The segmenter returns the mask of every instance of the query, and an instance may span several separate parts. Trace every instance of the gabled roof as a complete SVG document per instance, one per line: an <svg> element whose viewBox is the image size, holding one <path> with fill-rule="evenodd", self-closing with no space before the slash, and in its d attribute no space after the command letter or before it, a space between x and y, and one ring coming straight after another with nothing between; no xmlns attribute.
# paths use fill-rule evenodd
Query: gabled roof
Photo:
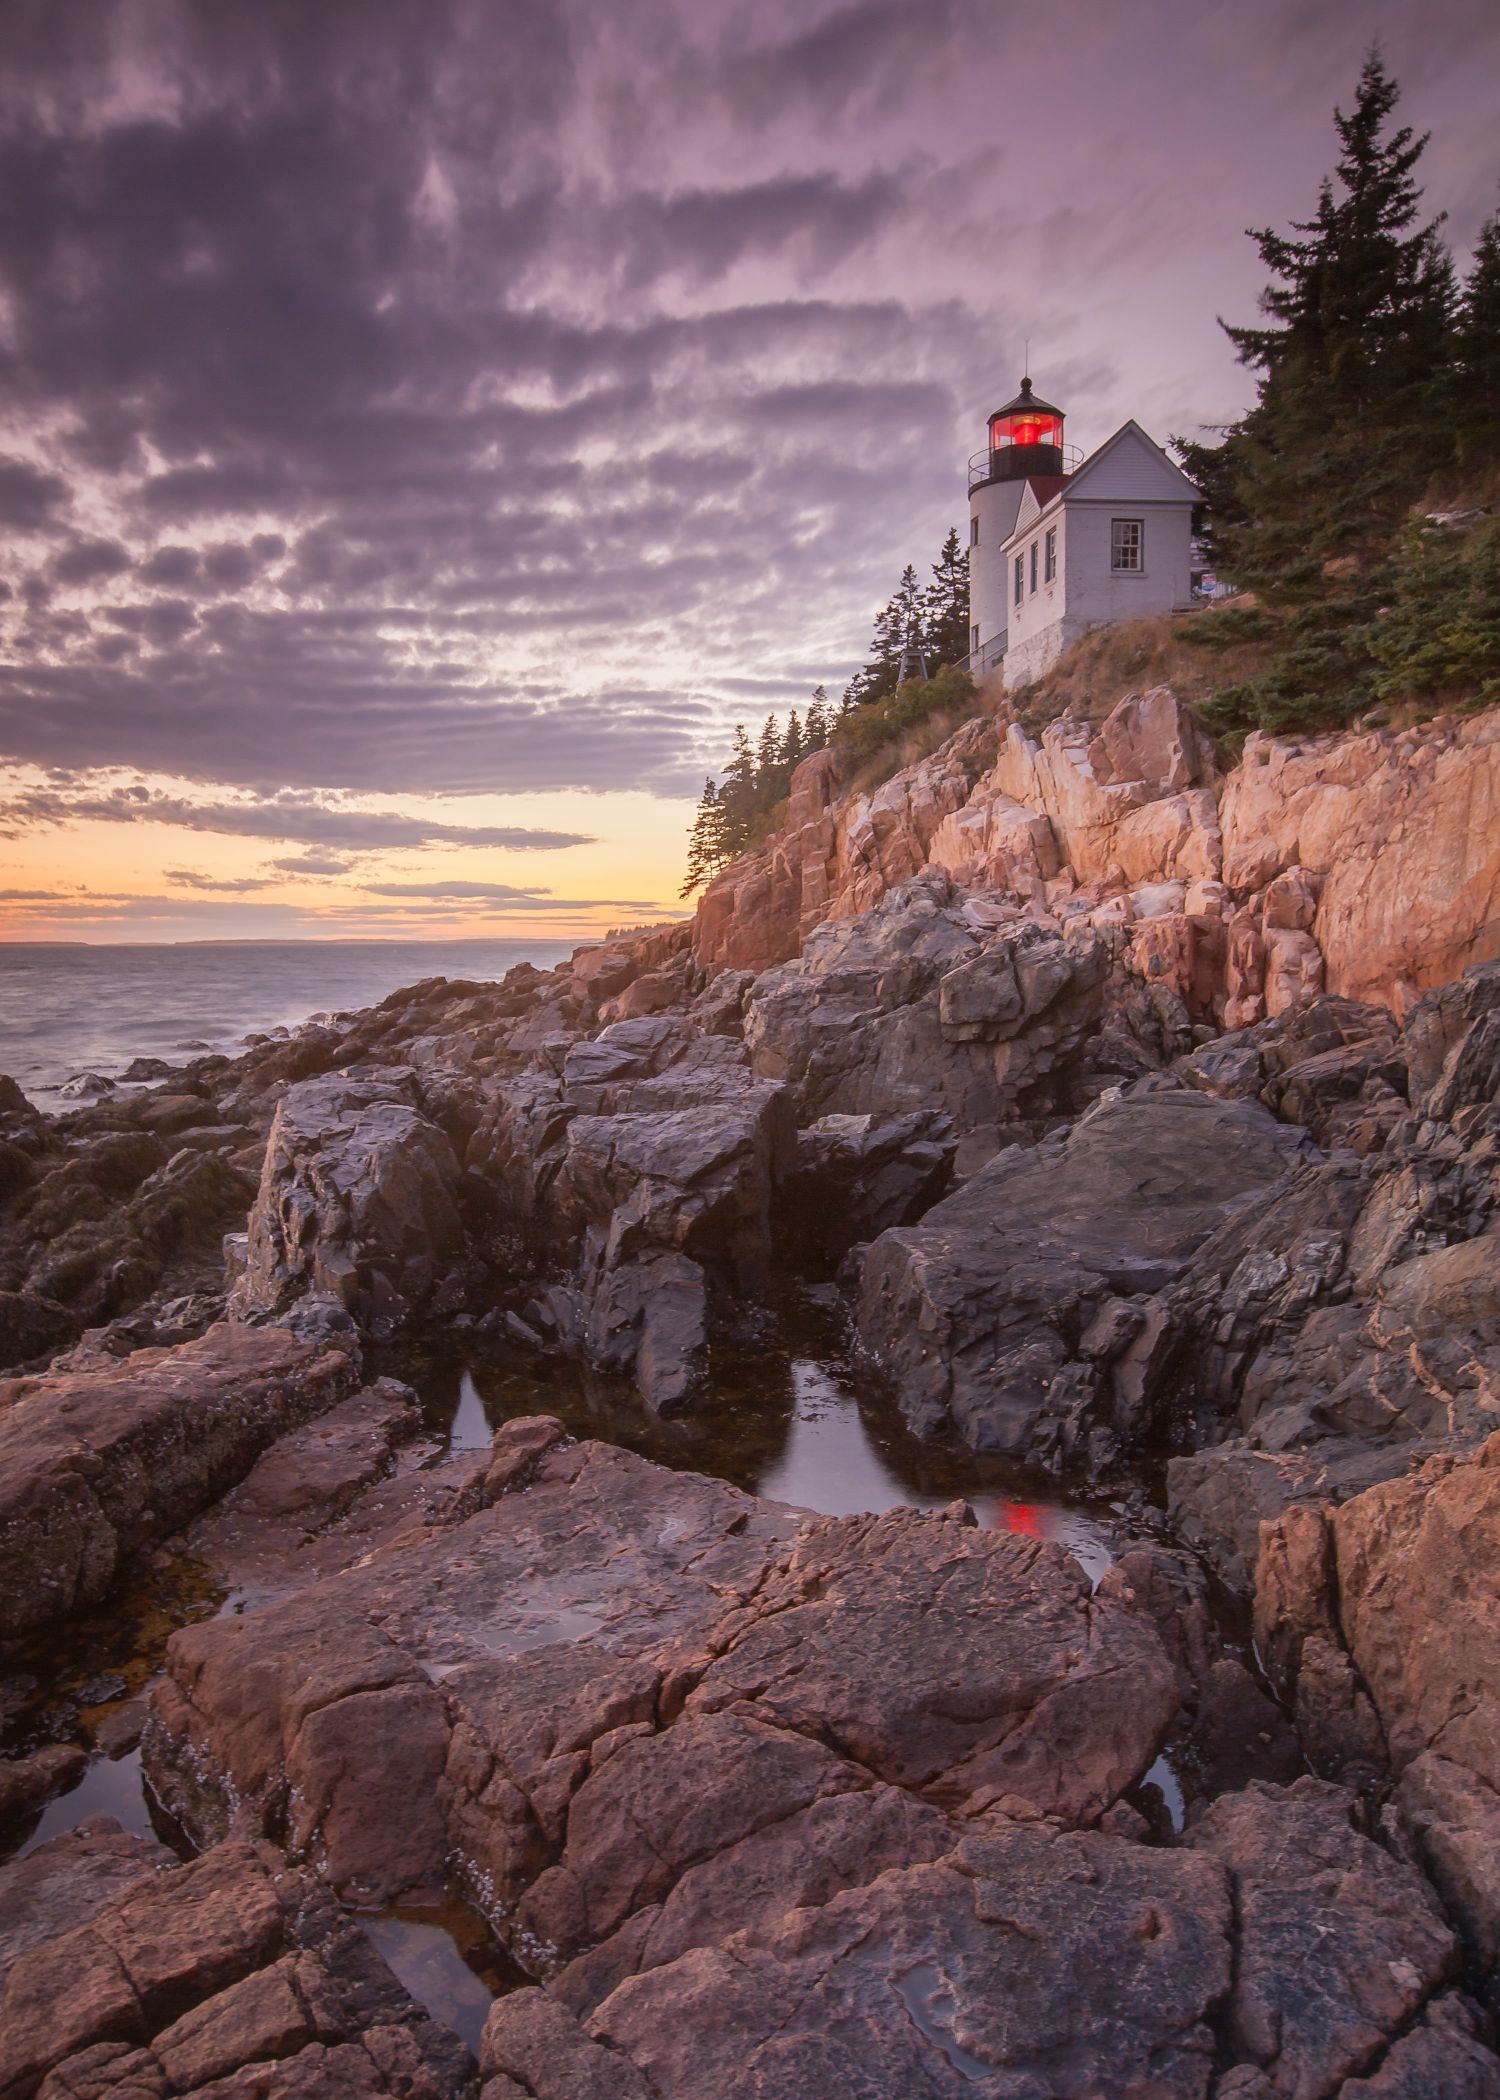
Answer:
<svg viewBox="0 0 1500 2100"><path fill-rule="evenodd" d="M1086 484L1128 437L1137 438L1154 457L1152 463L1159 471L1160 493L1153 497L1131 496L1131 501L1201 501L1201 491L1134 419L1129 419L1068 476L1032 477L1018 510L1015 524L1005 542L1006 546L1032 527L1040 516L1089 493Z"/></svg>
<svg viewBox="0 0 1500 2100"><path fill-rule="evenodd" d="M1115 449L1130 435L1137 437L1155 454L1163 473L1173 485L1163 493L1195 501L1201 500L1201 492L1185 473L1168 456L1163 448L1132 417L1081 463L1069 478L1069 494L1075 493L1079 484L1096 471Z"/></svg>

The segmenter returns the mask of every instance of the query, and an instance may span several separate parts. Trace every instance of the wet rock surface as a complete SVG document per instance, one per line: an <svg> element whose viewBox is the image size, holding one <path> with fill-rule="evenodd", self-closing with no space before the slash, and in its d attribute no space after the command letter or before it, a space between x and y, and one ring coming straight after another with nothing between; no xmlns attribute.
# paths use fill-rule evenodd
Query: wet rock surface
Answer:
<svg viewBox="0 0 1500 2100"><path fill-rule="evenodd" d="M1178 1705L1175 1676L1153 1624L1128 1594L1091 1590L1076 1562L1040 1541L904 1511L877 1518L807 1519L698 1476L671 1474L609 1446L561 1444L558 1425L504 1429L473 1491L487 1506L385 1546L362 1566L265 1610L176 1635L145 1746L155 1791L197 1835L278 1828L344 1892L383 1900L432 1885L453 1853L481 1904L544 1968L584 1951L642 1904L667 1895L682 1867L828 1795L899 1788L931 1804L967 1809L1003 1797L1074 1823L1096 1817L1147 1769ZM883 1795L864 1810L896 1831L907 1825ZM377 1799L408 1804L400 1818L370 1815Z"/></svg>
<svg viewBox="0 0 1500 2100"><path fill-rule="evenodd" d="M1494 2092L1498 2067L1481 2040L1482 2018L1452 1985L1457 1947L1421 1877L1352 1828L1353 1798L1309 1781L1227 1797L1183 1848L1154 1848L1105 1834L993 1814L954 1838L950 1850L781 1913L621 1981L605 1999L569 2018L556 1993L522 1992L498 2002L485 2032L482 2065L491 2076L542 2096L612 2091L673 2099L710 2088L729 2095L800 2096L817 2090L933 2096L1092 2093L1162 2095L1347 2093L1406 2089L1425 2076L1432 2092Z"/></svg>

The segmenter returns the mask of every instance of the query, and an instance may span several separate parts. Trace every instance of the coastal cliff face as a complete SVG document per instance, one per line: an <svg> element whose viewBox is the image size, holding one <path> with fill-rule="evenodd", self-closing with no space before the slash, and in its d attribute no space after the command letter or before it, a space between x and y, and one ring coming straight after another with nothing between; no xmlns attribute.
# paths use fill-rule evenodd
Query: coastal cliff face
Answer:
<svg viewBox="0 0 1500 2100"><path fill-rule="evenodd" d="M1319 989L1403 1011L1417 993L1500 954L1500 709L1410 729L1295 739L1253 735L1227 775L1216 773L1211 745L1166 687L1123 699L1099 726L1060 718L1034 738L1017 723L971 722L935 754L866 792L845 789L836 751L815 753L794 774L785 822L773 840L716 879L699 906L693 947L700 964L759 970L792 956L821 920L855 916L927 866L1066 928L1079 920L1117 930L1142 974L1169 985L1198 1017L1233 1029L1285 1011Z"/></svg>
<svg viewBox="0 0 1500 2100"><path fill-rule="evenodd" d="M236 1603L172 1634L148 1698L57 1701L0 1756L0 1840L117 1748L133 1746L191 1864L93 1821L0 1868L0 2094L399 2095L414 2100L763 2100L1008 2100L1020 2092L1229 2100L1500 2100L1492 2005L1500 1979L1500 823L1500 713L1331 739L1253 739L1225 777L1193 716L1160 688L1041 732L981 719L872 791L846 788L830 751L798 768L783 830L712 885L694 918L481 985L436 980L52 1120L0 1090L0 1526L0 1682L21 1712L43 1647L173 1565ZM821 1515L642 1458L611 1439L610 1393L666 1415L744 1414L736 1367L772 1355L789 1278L846 1321L861 1378L958 1479L1026 1498L1039 1473L1110 1499L1115 1560L1099 1577L1025 1526L983 1530L971 1505ZM463 1902L514 1965L474 2061L385 1971L358 1918ZM481 1451L448 1451L376 1348L437 1344L541 1385L569 1361L590 1368L588 1426L520 1412ZM1159 1784L1166 1745L1182 1800L1174 1818Z"/></svg>

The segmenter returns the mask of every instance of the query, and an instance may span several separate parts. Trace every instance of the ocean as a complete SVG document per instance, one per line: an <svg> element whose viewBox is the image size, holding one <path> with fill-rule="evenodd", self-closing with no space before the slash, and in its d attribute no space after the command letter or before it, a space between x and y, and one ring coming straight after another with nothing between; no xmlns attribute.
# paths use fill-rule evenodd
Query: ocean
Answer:
<svg viewBox="0 0 1500 2100"><path fill-rule="evenodd" d="M113 945L0 943L0 1067L43 1109L66 1107L59 1090L73 1077L91 1072L115 1079L134 1058L144 1055L180 1064L207 1050L238 1054L246 1035L297 1026L314 1013L365 1008L398 988L432 976L493 981L522 960L547 969L581 944L572 940L472 939L435 942L311 941Z"/></svg>

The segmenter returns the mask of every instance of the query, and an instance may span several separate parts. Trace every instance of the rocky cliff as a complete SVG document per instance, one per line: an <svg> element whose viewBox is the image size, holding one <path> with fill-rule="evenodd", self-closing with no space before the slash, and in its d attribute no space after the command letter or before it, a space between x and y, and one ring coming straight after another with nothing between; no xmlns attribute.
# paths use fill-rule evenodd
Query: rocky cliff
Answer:
<svg viewBox="0 0 1500 2100"><path fill-rule="evenodd" d="M52 1120L0 1085L0 1481L5 1710L35 1714L47 1654L176 1567L236 1606L180 1628L149 1669L11 1724L0 1766L0 1837L30 1830L47 1797L137 1741L153 1798L192 1865L91 1822L0 1870L0 2094L396 2095L493 2100L795 2100L834 2090L890 2100L1098 2094L1213 2100L1500 2100L1493 2007L1500 1980L1500 994L1500 714L1326 740L1254 740L1226 774L1191 714L1160 688L1043 730L983 719L873 790L846 784L828 751L799 768L781 832L713 884L694 919L483 985L436 980ZM745 1405L736 1367L777 1349L775 1295L790 1273L842 1310L864 1381L963 1482L1054 1476L1124 1512L1103 1579L1025 1528L982 1530L970 1505L821 1515L649 1462L611 1439L611 1396L709 1420ZM434 1339L541 1383L567 1361L590 1367L588 1433L522 1414L480 1451L450 1453L372 1347ZM354 1921L461 1901L512 1965L474 2063L386 1972ZM1170 1816L1155 1759L1169 1742L1182 1804Z"/></svg>
<svg viewBox="0 0 1500 2100"><path fill-rule="evenodd" d="M770 842L717 878L698 906L693 949L701 964L759 970L796 954L814 925L859 915L924 867L940 868L964 886L1064 929L1082 923L1110 929L1138 973L1182 998L1195 1020L1235 1028L1284 1011L1321 989L1402 1011L1418 992L1500 954L1500 710L1393 731L1294 739L1252 735L1236 765L1219 774L1210 744L1166 687L1124 698L1100 723L1060 718L1034 738L1018 723L982 718L967 725L933 756L866 791L846 787L837 751L815 753L794 774L784 826Z"/></svg>

